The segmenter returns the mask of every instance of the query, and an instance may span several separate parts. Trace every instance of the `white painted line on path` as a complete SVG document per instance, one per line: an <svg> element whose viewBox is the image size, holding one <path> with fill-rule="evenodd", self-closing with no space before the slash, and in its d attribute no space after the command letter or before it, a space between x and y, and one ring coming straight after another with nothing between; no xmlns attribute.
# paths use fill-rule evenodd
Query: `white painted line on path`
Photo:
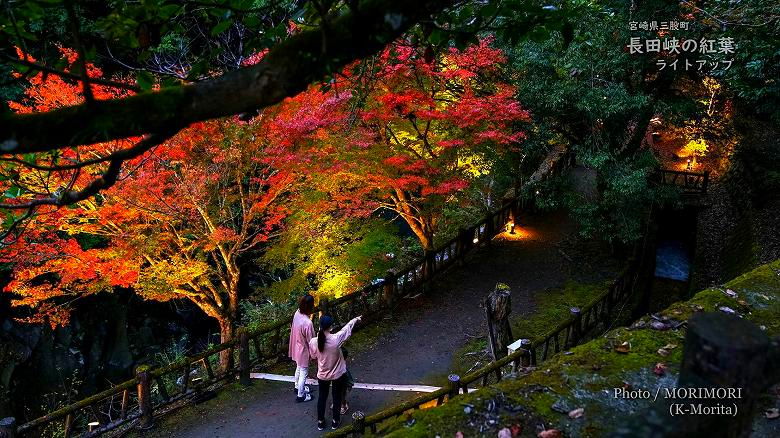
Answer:
<svg viewBox="0 0 780 438"><path fill-rule="evenodd" d="M422 385L385 384L361 383L355 383L353 388L358 389L374 390L418 392L429 393L437 390L441 387ZM250 373L251 378L256 379L260 379L276 381L288 382L292 383L294 380L294 376L265 373ZM316 379L308 378L306 384L315 386L318 384Z"/></svg>

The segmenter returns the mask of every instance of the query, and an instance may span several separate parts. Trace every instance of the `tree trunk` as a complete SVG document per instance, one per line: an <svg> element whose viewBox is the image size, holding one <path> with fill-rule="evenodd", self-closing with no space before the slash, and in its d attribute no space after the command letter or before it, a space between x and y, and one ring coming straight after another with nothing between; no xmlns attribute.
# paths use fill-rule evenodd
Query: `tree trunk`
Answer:
<svg viewBox="0 0 780 438"><path fill-rule="evenodd" d="M231 258L226 261L229 276L227 280L228 290L227 289L228 306L225 317L220 319L220 339L221 343L230 342L234 338L237 326L239 301L239 278L240 270L236 262L235 258ZM229 370L234 368L234 359L230 349L220 352L220 366L222 370Z"/></svg>
<svg viewBox="0 0 780 438"><path fill-rule="evenodd" d="M230 341L234 338L236 324L234 318L219 318L220 332L220 342L225 343ZM230 349L220 351L220 369L224 371L233 368L233 357Z"/></svg>
<svg viewBox="0 0 780 438"><path fill-rule="evenodd" d="M434 228L424 219L419 218L413 223L407 220L407 222L418 239L422 247L424 253L429 252L434 250L434 234L432 230Z"/></svg>
<svg viewBox="0 0 780 438"><path fill-rule="evenodd" d="M508 351L508 346L513 342L509 318L511 311L511 291L507 285L499 283L494 290L486 298L484 302L488 326L488 334L491 352L495 361L506 356Z"/></svg>

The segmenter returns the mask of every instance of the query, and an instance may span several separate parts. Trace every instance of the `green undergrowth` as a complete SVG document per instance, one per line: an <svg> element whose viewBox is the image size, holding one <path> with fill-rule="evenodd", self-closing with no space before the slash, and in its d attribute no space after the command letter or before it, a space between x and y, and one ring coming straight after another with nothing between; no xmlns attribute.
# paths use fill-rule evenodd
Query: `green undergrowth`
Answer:
<svg viewBox="0 0 780 438"><path fill-rule="evenodd" d="M563 287L550 289L534 295L534 311L526 314L510 317L511 321L512 333L514 339L524 338L533 339L543 335L569 317L571 307L582 307L594 300L609 288L610 281L598 284L585 284L572 281L568 281ZM465 375L480 357L478 353L487 349L487 341L485 336L473 339L456 352L453 359L452 369L455 374ZM482 366L486 364L487 356L484 357Z"/></svg>
<svg viewBox="0 0 780 438"><path fill-rule="evenodd" d="M502 427L522 427L521 436L535 436L541 428L563 430L564 436L597 437L608 435L630 415L651 407L652 400L615 398L615 388L648 390L652 395L657 389L676 385L683 349L685 331L683 322L697 312L733 310L741 316L763 327L770 336L780 335L780 259L734 279L723 286L703 290L687 301L676 302L654 316L678 328L656 330L651 327L652 317L644 317L630 327L611 330L607 334L572 349L566 354L560 354L516 379L510 379L459 398L438 408L417 411L409 416L387 422L380 427L380 434L396 437L412 437L453 436L458 430L466 436L495 436ZM486 422L484 414L491 404L497 404L497 421L493 424ZM761 415L754 422L755 431L775 427ZM584 408L584 415L576 419L570 419L567 413L578 408ZM620 352L614 347L628 345L628 352ZM663 372L655 372L658 363L667 367Z"/></svg>

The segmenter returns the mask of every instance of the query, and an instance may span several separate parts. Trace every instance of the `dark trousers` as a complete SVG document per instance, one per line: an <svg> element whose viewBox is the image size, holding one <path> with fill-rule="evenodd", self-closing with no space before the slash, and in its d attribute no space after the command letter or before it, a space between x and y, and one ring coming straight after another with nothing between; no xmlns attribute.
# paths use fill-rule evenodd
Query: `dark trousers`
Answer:
<svg viewBox="0 0 780 438"><path fill-rule="evenodd" d="M336 423L340 423L340 411L342 402L342 398L348 379L345 373L344 375L335 380L322 380L318 379L318 401L317 405L318 421L324 421L326 407L331 385L333 386L333 407L332 411L333 419Z"/></svg>

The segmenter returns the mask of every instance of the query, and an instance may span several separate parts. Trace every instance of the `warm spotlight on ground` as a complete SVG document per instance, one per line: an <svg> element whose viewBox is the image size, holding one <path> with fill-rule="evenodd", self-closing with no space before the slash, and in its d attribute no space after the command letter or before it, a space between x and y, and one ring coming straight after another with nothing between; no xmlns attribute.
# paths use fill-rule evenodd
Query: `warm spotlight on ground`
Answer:
<svg viewBox="0 0 780 438"><path fill-rule="evenodd" d="M503 232L496 237L497 239L512 240L523 240L527 239L532 238L534 234L533 231L528 228L522 227L516 225L508 229Z"/></svg>

